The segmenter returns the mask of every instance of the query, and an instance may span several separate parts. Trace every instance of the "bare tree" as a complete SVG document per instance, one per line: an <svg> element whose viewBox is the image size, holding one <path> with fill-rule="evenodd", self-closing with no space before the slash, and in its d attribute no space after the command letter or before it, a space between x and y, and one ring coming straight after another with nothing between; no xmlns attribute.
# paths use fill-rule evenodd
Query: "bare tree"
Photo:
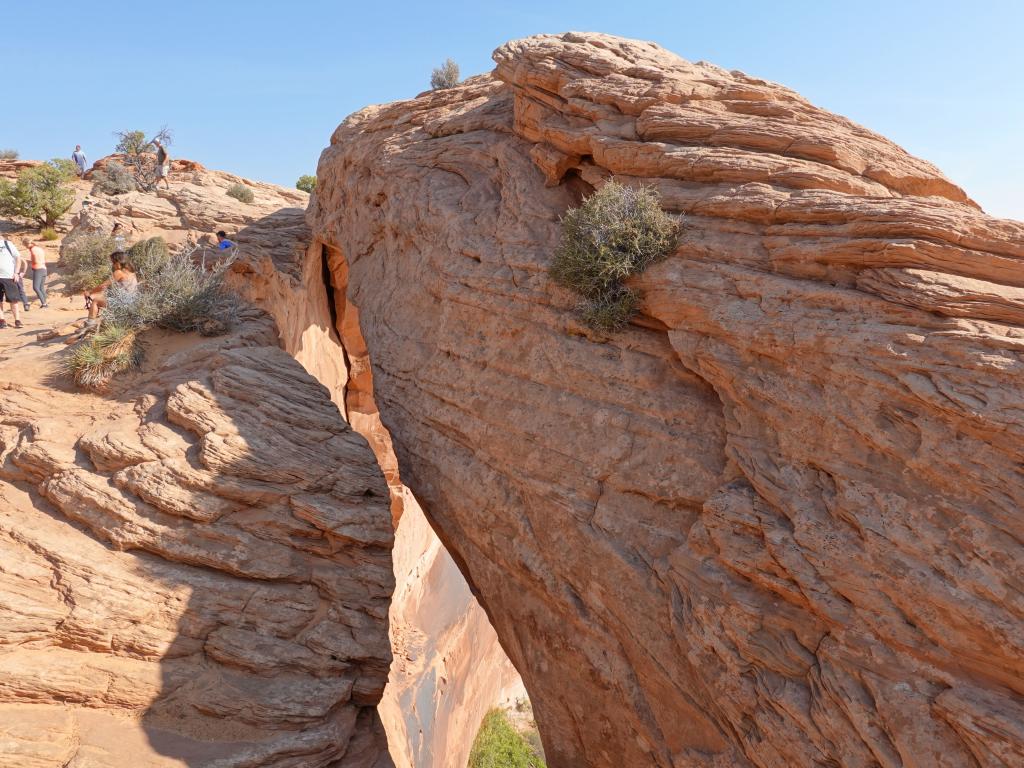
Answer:
<svg viewBox="0 0 1024 768"><path fill-rule="evenodd" d="M167 126L163 126L152 138L146 139L144 132L139 130L114 132L118 142L115 148L116 152L124 155L124 164L130 171L139 190L150 191L156 188L157 176L157 167L154 142L158 141L165 146L169 146L173 142L172 132Z"/></svg>

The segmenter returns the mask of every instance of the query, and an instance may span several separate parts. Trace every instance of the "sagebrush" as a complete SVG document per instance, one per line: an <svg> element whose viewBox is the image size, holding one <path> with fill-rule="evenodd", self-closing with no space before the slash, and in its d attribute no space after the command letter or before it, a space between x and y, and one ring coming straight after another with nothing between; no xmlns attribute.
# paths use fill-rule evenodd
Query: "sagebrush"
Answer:
<svg viewBox="0 0 1024 768"><path fill-rule="evenodd" d="M624 280L643 271L651 264L669 255L676 247L679 234L679 223L661 208L657 192L647 187L630 187L611 180L577 207L569 210L562 219L562 237L550 268L550 274L557 283L574 291L582 297L579 312L585 323L598 330L612 331L623 327L635 313L639 297L623 285Z"/></svg>
<svg viewBox="0 0 1024 768"><path fill-rule="evenodd" d="M252 203L254 200L254 192L248 186L238 183L237 183L230 186L225 194L245 203Z"/></svg>
<svg viewBox="0 0 1024 768"><path fill-rule="evenodd" d="M57 231L51 227L45 227L40 230L40 238L45 241L51 241L56 240L60 237Z"/></svg>
<svg viewBox="0 0 1024 768"><path fill-rule="evenodd" d="M159 268L139 267L140 284L136 292L129 292L113 285L107 292L107 306L103 314L104 321L131 328L159 327L180 332L197 331L204 335L217 335L225 332L233 326L241 302L225 285L224 279L231 262L227 259L212 270L207 270L193 261L193 251L180 251L168 255Z"/></svg>
<svg viewBox="0 0 1024 768"><path fill-rule="evenodd" d="M142 349L138 330L114 323L104 322L102 326L86 337L72 348L65 362L65 368L77 385L89 389L104 389L113 377L140 364L142 357Z"/></svg>
<svg viewBox="0 0 1024 768"><path fill-rule="evenodd" d="M64 279L64 293L71 295L94 289L110 276L111 268L110 256L116 249L114 240L109 235L84 235L64 243L60 259L61 274Z"/></svg>
<svg viewBox="0 0 1024 768"><path fill-rule="evenodd" d="M317 177L313 175L301 175L296 183L296 188L311 194L317 185Z"/></svg>
<svg viewBox="0 0 1024 768"><path fill-rule="evenodd" d="M19 151L12 149L0 149L0 160L17 160L19 157Z"/></svg>
<svg viewBox="0 0 1024 768"><path fill-rule="evenodd" d="M144 281L161 271L170 259L170 250L167 243L162 237L156 236L136 243L129 248L126 253L127 259L133 268L139 280Z"/></svg>
<svg viewBox="0 0 1024 768"><path fill-rule="evenodd" d="M113 196L135 191L138 187L135 179L131 171L118 161L112 160L103 168L93 172L93 177L95 181L94 191Z"/></svg>
<svg viewBox="0 0 1024 768"><path fill-rule="evenodd" d="M431 79L431 89L438 90L452 88L458 85L460 78L460 72L458 64L449 57L441 66L432 70Z"/></svg>
<svg viewBox="0 0 1024 768"><path fill-rule="evenodd" d="M544 759L538 755L523 736L515 729L505 712L499 709L493 709L485 716L472 747L468 764L469 768L546 768Z"/></svg>
<svg viewBox="0 0 1024 768"><path fill-rule="evenodd" d="M74 191L70 183L75 177L74 165L69 160L55 159L46 163L21 170L14 182L0 178L0 215L24 220L41 227L52 227L71 207L74 201Z"/></svg>

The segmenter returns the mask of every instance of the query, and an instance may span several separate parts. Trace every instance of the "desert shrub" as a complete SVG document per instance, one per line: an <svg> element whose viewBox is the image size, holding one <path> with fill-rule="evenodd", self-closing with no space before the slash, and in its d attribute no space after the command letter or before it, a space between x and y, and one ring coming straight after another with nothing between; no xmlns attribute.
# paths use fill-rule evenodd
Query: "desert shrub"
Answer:
<svg viewBox="0 0 1024 768"><path fill-rule="evenodd" d="M545 761L536 754L524 737L515 729L505 712L499 709L492 709L485 717L471 749L469 760L469 768L545 768Z"/></svg>
<svg viewBox="0 0 1024 768"><path fill-rule="evenodd" d="M17 160L19 157L19 151L12 149L2 149L0 152L0 160Z"/></svg>
<svg viewBox="0 0 1024 768"><path fill-rule="evenodd" d="M626 326L635 313L639 302L639 295L633 290L621 286L613 290L593 298L582 299L577 306L577 312L583 323L596 330L607 332L612 332L620 330Z"/></svg>
<svg viewBox="0 0 1024 768"><path fill-rule="evenodd" d="M71 295L95 288L110 276L111 270L110 256L116 249L113 239L106 235L85 235L65 243L60 259L61 271L64 278L64 292Z"/></svg>
<svg viewBox="0 0 1024 768"><path fill-rule="evenodd" d="M433 70L431 76L431 89L436 90L452 88L458 85L460 73L459 68L456 62L449 57L442 66Z"/></svg>
<svg viewBox="0 0 1024 768"><path fill-rule="evenodd" d="M159 140L166 148L172 144L172 135L170 129L165 126L151 139L147 139L145 133L140 130L119 131L114 134L117 139L115 152L123 155L124 164L134 181L137 189L150 192L155 188L157 179L154 153L156 149L154 141Z"/></svg>
<svg viewBox="0 0 1024 768"><path fill-rule="evenodd" d="M40 236L42 240L47 241L52 241L58 239L59 235L56 230L51 227L45 227L40 230Z"/></svg>
<svg viewBox="0 0 1024 768"><path fill-rule="evenodd" d="M224 277L231 263L227 260L210 272L193 262L191 252L182 251L170 255L159 269L140 276L140 283L136 292L127 292L114 285L107 292L108 305L104 312L104 320L125 327L139 328L154 326L181 332L197 331L204 335L216 335L227 331L233 324L239 308L239 299L224 285Z"/></svg>
<svg viewBox="0 0 1024 768"><path fill-rule="evenodd" d="M251 188L242 184L237 183L229 187L226 194L244 203L252 203L254 200L254 194Z"/></svg>
<svg viewBox="0 0 1024 768"><path fill-rule="evenodd" d="M95 189L107 195L118 195L137 190L137 185L135 179L129 169L117 161L110 161L105 167L94 172L93 176L95 180Z"/></svg>
<svg viewBox="0 0 1024 768"><path fill-rule="evenodd" d="M132 245L127 252L127 259L134 269L140 282L161 271L170 259L170 252L166 241L160 237L152 237Z"/></svg>
<svg viewBox="0 0 1024 768"><path fill-rule="evenodd" d="M114 376L139 365L142 358L142 349L137 329L119 325L105 321L96 332L88 336L73 347L65 363L65 368L77 385L90 389L103 389Z"/></svg>
<svg viewBox="0 0 1024 768"><path fill-rule="evenodd" d="M70 208L74 201L74 191L69 182L75 177L71 161L56 159L47 163L20 171L15 182L0 178L0 215L26 220L42 227L52 227Z"/></svg>
<svg viewBox="0 0 1024 768"><path fill-rule="evenodd" d="M313 175L301 175L296 183L296 188L311 194L317 185L317 177Z"/></svg>
<svg viewBox="0 0 1024 768"><path fill-rule="evenodd" d="M569 210L562 220L562 237L550 268L550 275L558 283L578 293L583 299L580 305L581 318L594 328L607 331L623 327L635 312L639 297L621 284L625 279L646 269L650 264L667 256L674 250L678 238L679 226L675 219L662 210L656 192L646 187L630 188L611 180L578 207Z"/></svg>

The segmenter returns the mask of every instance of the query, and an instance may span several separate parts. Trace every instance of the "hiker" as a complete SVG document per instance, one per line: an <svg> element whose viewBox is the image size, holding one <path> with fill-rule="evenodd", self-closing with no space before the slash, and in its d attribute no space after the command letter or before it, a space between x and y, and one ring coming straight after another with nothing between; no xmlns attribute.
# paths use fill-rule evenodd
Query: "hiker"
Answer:
<svg viewBox="0 0 1024 768"><path fill-rule="evenodd" d="M7 324L3 309L3 303L5 299L9 304L17 328L23 327L20 314L21 308L22 294L15 278L19 273L24 271L24 261L14 243L3 238L0 242L0 328L6 328Z"/></svg>
<svg viewBox="0 0 1024 768"><path fill-rule="evenodd" d="M23 241L29 252L29 267L32 273L31 277L33 289L39 302L41 308L48 308L47 293L45 283L47 275L46 254L45 248L39 242L32 242L27 238Z"/></svg>
<svg viewBox="0 0 1024 768"><path fill-rule="evenodd" d="M117 251L110 255L112 270L112 276L93 290L84 292L90 321L95 321L101 309L108 305L107 292L112 285L116 284L129 293L133 294L137 292L138 286L138 280L133 267L127 260L126 253Z"/></svg>
<svg viewBox="0 0 1024 768"><path fill-rule="evenodd" d="M127 246L127 239L125 235L124 229L119 222L115 222L112 230L110 236L113 240L117 251L125 251Z"/></svg>
<svg viewBox="0 0 1024 768"><path fill-rule="evenodd" d="M76 166L79 177L83 177L86 172L87 166L87 159L85 154L82 150L80 145L76 145L75 150L72 154L71 157Z"/></svg>
<svg viewBox="0 0 1024 768"><path fill-rule="evenodd" d="M218 249L222 251L235 247L236 243L229 239L225 231L221 230L216 233Z"/></svg>
<svg viewBox="0 0 1024 768"><path fill-rule="evenodd" d="M168 179L170 167L170 159L166 150L159 139L153 139L153 144L157 147L156 156L156 183L158 186L160 178L164 180L167 189L169 189L169 181Z"/></svg>

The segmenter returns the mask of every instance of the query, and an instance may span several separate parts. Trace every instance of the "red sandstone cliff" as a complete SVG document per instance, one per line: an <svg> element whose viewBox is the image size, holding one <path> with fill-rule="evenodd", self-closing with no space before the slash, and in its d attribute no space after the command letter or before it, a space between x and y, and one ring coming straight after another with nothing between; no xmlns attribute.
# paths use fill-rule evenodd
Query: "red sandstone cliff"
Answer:
<svg viewBox="0 0 1024 768"><path fill-rule="evenodd" d="M599 35L566 34L515 41L497 49L495 72L452 89L356 113L339 126L321 160L309 218L315 236L345 260L346 306L355 306L372 365L374 395L406 481L471 583L531 692L551 766L1007 766L1024 764L1021 473L1024 223L990 219L935 168L849 121L816 108L790 90L735 72L685 61L653 45ZM564 210L613 174L622 182L655 186L668 210L686 215L678 252L633 282L644 295L642 314L628 331L599 338L573 320L573 297L552 286L546 274Z"/></svg>

